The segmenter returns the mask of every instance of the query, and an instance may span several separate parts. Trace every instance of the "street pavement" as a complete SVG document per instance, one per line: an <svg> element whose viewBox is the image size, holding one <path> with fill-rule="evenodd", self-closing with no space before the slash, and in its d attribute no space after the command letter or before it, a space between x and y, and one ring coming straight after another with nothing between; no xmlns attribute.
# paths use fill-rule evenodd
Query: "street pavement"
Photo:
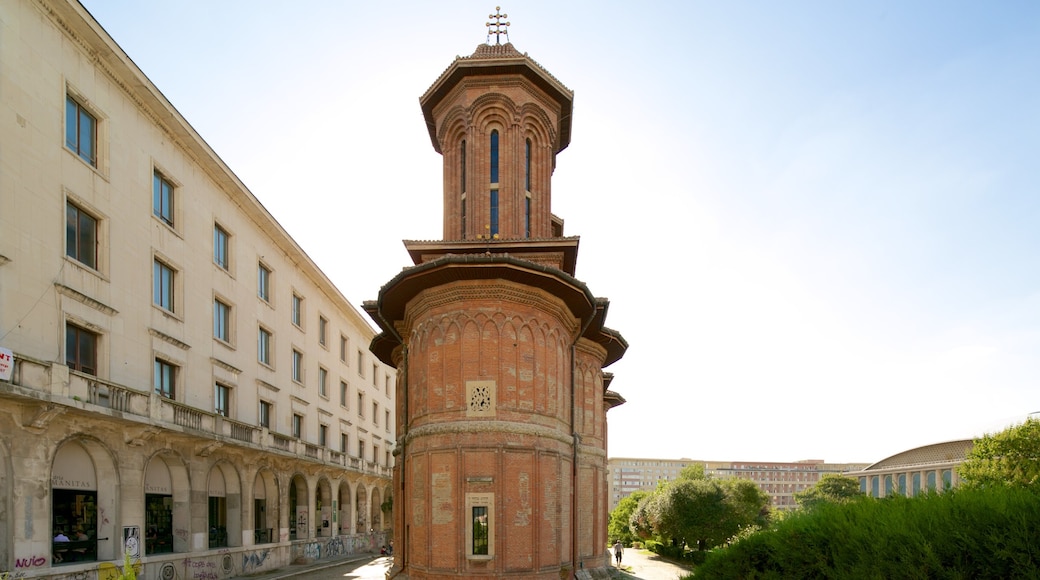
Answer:
<svg viewBox="0 0 1040 580"><path fill-rule="evenodd" d="M692 569L682 567L667 560L650 551L625 548L620 569L614 569L614 577L619 579L658 580L675 580L682 578L691 573ZM610 562L614 562L612 553Z"/></svg>
<svg viewBox="0 0 1040 580"><path fill-rule="evenodd" d="M238 577L233 580L385 580L385 576L392 564L392 557L364 555L334 562L320 563L304 566L288 566L277 571L256 575ZM690 570L668 561L649 551L629 548L625 550L620 569L611 566L612 577L621 580L676 580L690 573Z"/></svg>

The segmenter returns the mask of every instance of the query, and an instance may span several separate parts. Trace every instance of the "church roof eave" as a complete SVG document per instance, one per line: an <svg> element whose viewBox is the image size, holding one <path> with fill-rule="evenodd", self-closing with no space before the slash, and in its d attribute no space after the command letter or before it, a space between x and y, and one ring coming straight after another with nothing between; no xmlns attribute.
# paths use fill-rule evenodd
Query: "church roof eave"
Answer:
<svg viewBox="0 0 1040 580"><path fill-rule="evenodd" d="M560 127L558 145L555 152L558 153L566 148L570 143L574 93L527 55L514 51L488 57L479 56L480 47L472 57L458 57L420 98L421 107L434 149L439 153L443 153L437 138L437 129L433 113L436 107L458 83L467 77L478 76L519 75L528 79L560 105Z"/></svg>

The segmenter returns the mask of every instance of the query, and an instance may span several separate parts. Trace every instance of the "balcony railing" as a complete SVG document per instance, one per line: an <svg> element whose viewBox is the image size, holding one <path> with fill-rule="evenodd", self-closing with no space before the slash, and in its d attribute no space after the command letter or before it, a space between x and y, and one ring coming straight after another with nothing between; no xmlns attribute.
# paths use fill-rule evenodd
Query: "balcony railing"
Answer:
<svg viewBox="0 0 1040 580"><path fill-rule="evenodd" d="M356 471L390 477L390 468L320 446L198 409L149 391L141 391L107 381L91 375L74 371L63 365L22 356L16 354L11 382L11 393L17 396L27 396L89 411L136 416L172 430L199 432L200 436L233 441L243 445L295 455L308 460L337 465Z"/></svg>

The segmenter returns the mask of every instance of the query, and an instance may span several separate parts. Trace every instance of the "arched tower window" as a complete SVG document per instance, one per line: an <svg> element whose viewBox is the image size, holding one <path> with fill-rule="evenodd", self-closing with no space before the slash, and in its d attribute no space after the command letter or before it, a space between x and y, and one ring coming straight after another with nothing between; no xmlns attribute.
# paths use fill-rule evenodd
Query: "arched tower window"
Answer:
<svg viewBox="0 0 1040 580"><path fill-rule="evenodd" d="M531 140L527 139L525 143L525 193L524 238L530 238L531 232Z"/></svg>
<svg viewBox="0 0 1040 580"><path fill-rule="evenodd" d="M499 135L497 130L492 130L490 137L490 189L489 234L492 236L497 235L499 222Z"/></svg>
<svg viewBox="0 0 1040 580"><path fill-rule="evenodd" d="M461 236L462 240L466 238L467 217L466 196L466 141L462 140L460 146L460 189L461 201L460 206Z"/></svg>

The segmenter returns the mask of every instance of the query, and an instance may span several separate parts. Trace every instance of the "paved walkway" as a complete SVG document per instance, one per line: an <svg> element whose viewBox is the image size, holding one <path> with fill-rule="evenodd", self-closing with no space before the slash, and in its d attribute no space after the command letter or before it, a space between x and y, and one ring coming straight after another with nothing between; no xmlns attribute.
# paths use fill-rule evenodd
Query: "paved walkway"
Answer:
<svg viewBox="0 0 1040 580"><path fill-rule="evenodd" d="M665 559L650 551L626 548L623 556L620 570L615 570L614 577L621 579L658 580L675 580L691 573L692 568L683 567ZM614 562L612 554L610 562Z"/></svg>
<svg viewBox="0 0 1040 580"><path fill-rule="evenodd" d="M321 571L351 563L357 563L358 570L365 569L365 574L349 576L353 578L381 578L390 565L390 558L383 556L368 554L362 554L334 560L305 565L290 565L271 572L252 575L235 577L230 580L270 580L299 579L317 577ZM612 577L622 580L677 580L689 574L691 569L682 567L648 551L629 548L625 551L620 569L611 567Z"/></svg>
<svg viewBox="0 0 1040 580"><path fill-rule="evenodd" d="M356 563L361 565L388 560L388 557L370 554L357 554L347 557L330 560L324 560L316 563L304 565L289 565L271 572L233 577L229 580L281 580L291 578L305 578L305 575L312 575L322 570L339 566L349 563Z"/></svg>

